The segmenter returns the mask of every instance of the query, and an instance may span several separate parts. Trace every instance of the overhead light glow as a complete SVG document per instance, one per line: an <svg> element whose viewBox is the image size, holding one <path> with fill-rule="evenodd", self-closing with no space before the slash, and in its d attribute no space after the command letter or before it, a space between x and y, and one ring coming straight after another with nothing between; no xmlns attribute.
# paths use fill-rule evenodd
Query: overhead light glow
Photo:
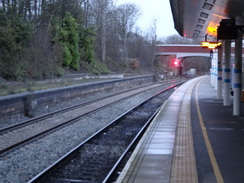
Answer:
<svg viewBox="0 0 244 183"><path fill-rule="evenodd" d="M216 36L217 36L217 28L213 27L209 27L211 26L207 27L207 31L209 35L210 34Z"/></svg>
<svg viewBox="0 0 244 183"><path fill-rule="evenodd" d="M222 43L220 42L212 42L205 41L201 42L202 49L203 48L207 48L212 49L221 48Z"/></svg>
<svg viewBox="0 0 244 183"><path fill-rule="evenodd" d="M212 15L221 19L226 19L227 17L228 16L224 16L213 13Z"/></svg>

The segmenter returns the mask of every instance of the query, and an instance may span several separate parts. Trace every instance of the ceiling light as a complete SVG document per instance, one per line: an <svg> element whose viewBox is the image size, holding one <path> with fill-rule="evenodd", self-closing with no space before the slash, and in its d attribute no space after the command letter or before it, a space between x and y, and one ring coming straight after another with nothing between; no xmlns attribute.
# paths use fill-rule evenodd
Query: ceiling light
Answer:
<svg viewBox="0 0 244 183"><path fill-rule="evenodd" d="M201 25L196 25L197 30L198 29L202 29L204 27Z"/></svg>
<svg viewBox="0 0 244 183"><path fill-rule="evenodd" d="M203 9L210 10L212 9L213 5L208 3L204 3L203 8Z"/></svg>
<svg viewBox="0 0 244 183"><path fill-rule="evenodd" d="M216 0L206 0L204 1L211 4L215 4Z"/></svg>
<svg viewBox="0 0 244 183"><path fill-rule="evenodd" d="M196 34L200 34L200 31L199 30L195 30L194 33Z"/></svg>
<svg viewBox="0 0 244 183"><path fill-rule="evenodd" d="M203 24L205 24L206 21L202 19L198 19L198 23Z"/></svg>
<svg viewBox="0 0 244 183"><path fill-rule="evenodd" d="M198 34L194 33L193 36L193 38L197 38L198 36Z"/></svg>
<svg viewBox="0 0 244 183"><path fill-rule="evenodd" d="M202 12L201 11L200 17L207 19L209 14Z"/></svg>

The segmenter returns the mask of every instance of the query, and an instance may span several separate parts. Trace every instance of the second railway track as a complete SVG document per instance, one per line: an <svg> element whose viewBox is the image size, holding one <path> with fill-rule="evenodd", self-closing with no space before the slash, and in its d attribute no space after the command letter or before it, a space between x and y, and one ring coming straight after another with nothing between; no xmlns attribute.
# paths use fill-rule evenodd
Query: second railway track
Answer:
<svg viewBox="0 0 244 183"><path fill-rule="evenodd" d="M121 96L121 101L97 111L89 114L84 117L80 119L78 123L74 123L64 128L62 127L57 130L52 131L46 135L42 135L41 138L38 137L18 147L4 153L0 154L0 161L2 162L0 174L0 179L4 181L5 180L14 180L11 182L25 182L29 180L36 175L42 170L46 168L48 164L50 165L78 144L83 140L90 137L92 133L94 133L106 125L107 125L108 121L113 119L117 116L121 115L124 111L130 108L134 105L133 103L137 103L143 99L141 98L146 98L154 93L156 93L161 89L168 87L174 84L181 83L179 81L176 83L171 82L164 85L161 83L159 88L154 88L148 91L142 90L140 95L135 95L131 98L124 100ZM57 114L58 118L61 119L68 118L62 114ZM105 102L100 102L100 104L105 105ZM69 112L73 112L76 110L72 110ZM115 97L112 101L115 102ZM82 109L80 112L84 112ZM11 133L11 131L7 133Z"/></svg>
<svg viewBox="0 0 244 183"><path fill-rule="evenodd" d="M114 167L124 157L120 157L125 155L125 151L128 151L132 141L136 142L135 138L140 136L139 132L142 133L153 117L164 101L168 98L169 94L164 92L169 92L171 93L174 86L171 86L146 100L134 108L128 111L122 115L88 139L80 144L52 165L31 180L29 183L38 182L56 183L65 182L85 182L89 183L102 182L107 182L115 169Z"/></svg>
<svg viewBox="0 0 244 183"><path fill-rule="evenodd" d="M75 122L85 115L95 111L119 101L132 96L137 95L141 93L159 86L161 85L157 84L156 85L152 85L134 90L129 91L107 97L103 97L103 98L81 104L77 105L64 109L26 121L22 123L8 127L4 129L0 129L0 154L6 152L37 138L50 132L58 129Z"/></svg>

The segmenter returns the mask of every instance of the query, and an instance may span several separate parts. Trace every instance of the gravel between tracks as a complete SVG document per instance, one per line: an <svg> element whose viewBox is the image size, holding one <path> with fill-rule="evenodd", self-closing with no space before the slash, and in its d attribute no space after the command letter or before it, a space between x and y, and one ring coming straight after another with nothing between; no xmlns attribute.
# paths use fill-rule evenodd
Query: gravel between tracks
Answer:
<svg viewBox="0 0 244 183"><path fill-rule="evenodd" d="M86 116L77 122L69 126L48 135L43 138L36 141L27 145L21 147L17 150L6 154L0 157L0 182L9 183L17 182L19 183L26 182L32 178L67 152L71 149L76 146L91 135L106 125L111 121L132 107L136 105L142 101L161 89L155 89L148 92L146 92L140 95L111 106L107 108L90 115Z"/></svg>

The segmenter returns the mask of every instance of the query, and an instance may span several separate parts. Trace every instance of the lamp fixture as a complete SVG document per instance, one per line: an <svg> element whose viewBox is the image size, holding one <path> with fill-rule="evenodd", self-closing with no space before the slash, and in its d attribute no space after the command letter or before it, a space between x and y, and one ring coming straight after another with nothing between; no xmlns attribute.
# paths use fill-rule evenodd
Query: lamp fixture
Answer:
<svg viewBox="0 0 244 183"><path fill-rule="evenodd" d="M204 3L203 7L201 8L208 10L212 10L213 6L213 5L208 3Z"/></svg>
<svg viewBox="0 0 244 183"><path fill-rule="evenodd" d="M205 24L206 20L199 18L198 21L199 24Z"/></svg>
<svg viewBox="0 0 244 183"><path fill-rule="evenodd" d="M197 24L196 27L198 29L202 29L204 27L201 25Z"/></svg>
<svg viewBox="0 0 244 183"><path fill-rule="evenodd" d="M206 12L201 12L200 15L201 18L203 18L207 19L209 15L210 14L204 13Z"/></svg>

